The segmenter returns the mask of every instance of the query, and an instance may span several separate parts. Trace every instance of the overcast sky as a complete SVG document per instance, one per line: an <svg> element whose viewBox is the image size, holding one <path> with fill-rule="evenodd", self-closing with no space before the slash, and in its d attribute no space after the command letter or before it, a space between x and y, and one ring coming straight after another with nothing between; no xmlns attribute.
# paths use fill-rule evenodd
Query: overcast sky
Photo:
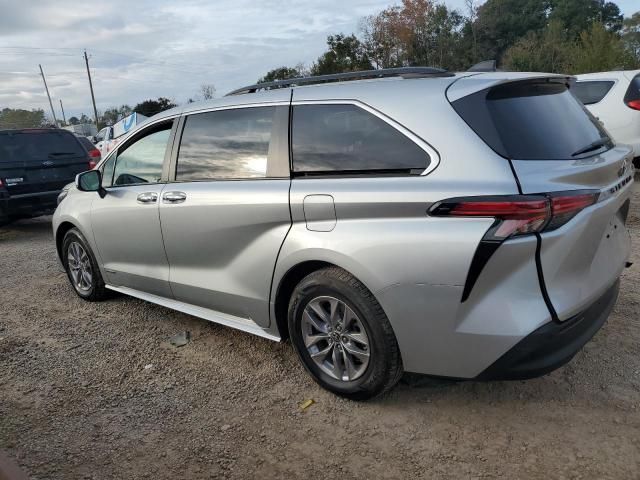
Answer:
<svg viewBox="0 0 640 480"><path fill-rule="evenodd" d="M278 2L250 0L128 0L85 1L81 0L0 0L0 108L43 108L48 115L49 108L37 65L42 63L58 117L62 98L67 116L92 113L89 90L82 52L86 48L89 54L98 110L126 103L132 105L147 98L168 97L180 104L195 96L201 83L215 84L218 97L235 88L252 83L269 70L282 65L309 64L323 52L327 34L357 32L360 19L399 1L391 0L282 0ZM633 12L638 0L617 0L624 13ZM446 5L462 9L464 0L447 0Z"/></svg>

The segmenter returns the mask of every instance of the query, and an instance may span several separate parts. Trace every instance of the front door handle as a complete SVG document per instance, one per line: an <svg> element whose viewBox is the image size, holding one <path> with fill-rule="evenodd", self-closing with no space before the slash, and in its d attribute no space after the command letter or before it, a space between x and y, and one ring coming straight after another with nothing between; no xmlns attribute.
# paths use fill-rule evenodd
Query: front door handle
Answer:
<svg viewBox="0 0 640 480"><path fill-rule="evenodd" d="M154 203L156 202L158 198L158 194L154 192L145 192L138 195L137 198L138 203L142 203L145 204L150 203Z"/></svg>
<svg viewBox="0 0 640 480"><path fill-rule="evenodd" d="M177 191L171 191L163 194L163 202L168 203L180 203L185 201L187 196L186 197L186 193Z"/></svg>

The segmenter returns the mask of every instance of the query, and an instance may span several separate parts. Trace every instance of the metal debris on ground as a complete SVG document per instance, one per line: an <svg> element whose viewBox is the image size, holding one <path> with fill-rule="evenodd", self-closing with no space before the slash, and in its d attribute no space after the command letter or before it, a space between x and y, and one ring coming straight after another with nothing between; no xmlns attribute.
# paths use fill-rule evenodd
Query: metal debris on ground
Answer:
<svg viewBox="0 0 640 480"><path fill-rule="evenodd" d="M169 340L171 344L172 345L176 347L181 347L186 345L190 342L191 336L190 332L188 331L184 331L172 336Z"/></svg>
<svg viewBox="0 0 640 480"><path fill-rule="evenodd" d="M299 405L299 409L302 411L304 411L309 407L315 403L316 402L312 399L307 399Z"/></svg>

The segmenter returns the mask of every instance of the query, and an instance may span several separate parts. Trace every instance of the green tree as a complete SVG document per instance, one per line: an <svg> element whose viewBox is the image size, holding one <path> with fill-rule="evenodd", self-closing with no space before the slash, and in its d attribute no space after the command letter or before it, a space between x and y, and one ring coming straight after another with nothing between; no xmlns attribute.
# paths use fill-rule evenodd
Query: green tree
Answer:
<svg viewBox="0 0 640 480"><path fill-rule="evenodd" d="M618 32L622 28L623 18L619 8L615 3L602 0L551 0L550 20L556 20L562 23L567 30L568 34L571 39L577 39L583 31L589 30L594 22L602 24L607 31Z"/></svg>
<svg viewBox="0 0 640 480"><path fill-rule="evenodd" d="M80 121L76 116L73 116L68 119L70 125L77 125L81 122Z"/></svg>
<svg viewBox="0 0 640 480"><path fill-rule="evenodd" d="M557 20L552 20L546 28L539 32L531 31L512 46L504 53L503 65L507 70L521 71L566 73L572 70L572 63L576 48L575 44L568 36L563 24Z"/></svg>
<svg viewBox="0 0 640 480"><path fill-rule="evenodd" d="M361 27L367 54L376 66L385 68L410 65L438 66L450 69L459 69L464 62L465 55L461 55L460 48L464 18L460 13L432 0L403 0L402 5L389 7L378 14L364 18Z"/></svg>
<svg viewBox="0 0 640 480"><path fill-rule="evenodd" d="M0 111L0 129L36 128L46 125L44 110L39 109L30 111L22 109L15 109L5 108Z"/></svg>
<svg viewBox="0 0 640 480"><path fill-rule="evenodd" d="M149 99L142 102L136 105L132 110L148 117L177 106L177 105L167 98L163 97L159 97L157 100Z"/></svg>
<svg viewBox="0 0 640 480"><path fill-rule="evenodd" d="M607 30L604 25L596 22L591 25L590 29L581 33L574 58L574 64L572 73L576 74L611 70L622 68L632 68L637 66L637 60L626 50L623 42L620 37L616 34Z"/></svg>
<svg viewBox="0 0 640 480"><path fill-rule="evenodd" d="M488 0L478 8L475 28L477 39L477 60L487 60L491 59L500 60L507 49L530 32L541 31L547 24L547 17L550 7L550 0Z"/></svg>
<svg viewBox="0 0 640 480"><path fill-rule="evenodd" d="M622 40L625 47L630 56L634 58L636 65L640 65L640 11L636 12L630 17L624 19L622 31Z"/></svg>
<svg viewBox="0 0 640 480"><path fill-rule="evenodd" d="M262 77L258 79L257 83L264 83L271 82L279 80L286 80L292 78L302 77L308 74L304 69L304 65L299 65L295 67L289 67L283 66L273 69L269 71Z"/></svg>
<svg viewBox="0 0 640 480"><path fill-rule="evenodd" d="M318 58L311 68L312 75L320 75L372 69L373 67L369 59L364 47L355 35L336 34L328 37L327 40L328 50Z"/></svg>

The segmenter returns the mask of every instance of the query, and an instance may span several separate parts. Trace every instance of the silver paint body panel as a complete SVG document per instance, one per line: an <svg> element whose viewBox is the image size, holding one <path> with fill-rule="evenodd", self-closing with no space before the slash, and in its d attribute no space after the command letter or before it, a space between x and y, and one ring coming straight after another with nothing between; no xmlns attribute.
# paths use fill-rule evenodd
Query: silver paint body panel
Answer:
<svg viewBox="0 0 640 480"><path fill-rule="evenodd" d="M552 319L541 292L535 258L537 240L533 235L509 240L500 247L482 271L467 301L461 303L462 292L476 247L494 219L488 218L436 218L425 213L435 201L458 196L519 194L510 163L491 150L455 112L448 102L505 81L537 77L541 74L488 73L424 79L380 79L302 87L227 97L164 112L136 128L136 132L163 119L204 111L253 106L316 103L351 103L368 110L411 138L431 156L431 163L421 175L407 176L297 177L282 179L180 183L171 179L152 188L160 195L167 191L186 193L184 203L141 205L135 203L137 189L129 194L110 191L104 199L72 188L53 216L54 232L64 223L74 224L83 232L97 256L109 288L194 315L276 340L281 337L276 321L276 293L287 272L304 262L319 261L345 268L371 290L389 318L399 344L405 371L469 378L479 374L524 337ZM580 310L617 279L629 254L628 240L618 212L629 196L630 184L580 214L563 228L542 235L541 261L550 297L562 321ZM617 148L588 162L513 161L525 194L587 188L606 189L620 181L617 172L628 151ZM282 138L277 149L280 155L289 155Z"/></svg>

